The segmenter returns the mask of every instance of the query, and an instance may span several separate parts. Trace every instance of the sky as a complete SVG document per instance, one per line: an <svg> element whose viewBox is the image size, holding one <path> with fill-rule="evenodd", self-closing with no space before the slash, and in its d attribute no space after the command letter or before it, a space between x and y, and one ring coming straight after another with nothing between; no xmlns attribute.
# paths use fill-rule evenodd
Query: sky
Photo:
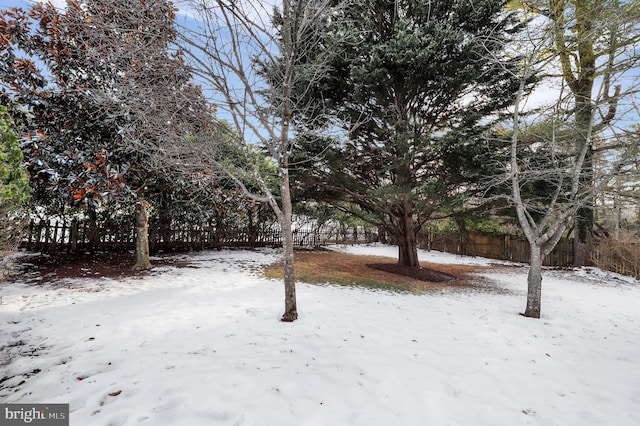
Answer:
<svg viewBox="0 0 640 426"><path fill-rule="evenodd" d="M21 0L0 0L0 4L3 8L14 7L25 7L34 2L30 2ZM51 0L51 2L54 6L62 8L66 5L66 0Z"/></svg>
<svg viewBox="0 0 640 426"><path fill-rule="evenodd" d="M526 109L534 109L551 103L557 100L560 93L558 83L548 82L538 86L534 92L530 95L525 104ZM626 127L638 121L638 111L633 109L636 107L635 98L629 97L618 109L618 120L621 124L621 126ZM188 26L193 24L193 18L194 14L185 7L186 2L178 0L173 3L184 10L179 15L178 20ZM623 87L628 87L632 84L638 84L638 77L636 72L633 72L624 74L617 83L621 83ZM0 0L0 7L6 8L15 6L22 7L26 7L30 2L22 0ZM53 5L62 8L66 5L66 0L52 0ZM206 91L208 87L203 87ZM260 4L264 5L265 1ZM534 26L536 21L534 20Z"/></svg>
<svg viewBox="0 0 640 426"><path fill-rule="evenodd" d="M36 3L23 0L0 0L0 7L4 8L17 7L28 7L30 3ZM53 5L58 8L64 8L66 5L66 0L50 0ZM180 2L175 0L174 4L178 4Z"/></svg>
<svg viewBox="0 0 640 426"><path fill-rule="evenodd" d="M557 90L548 85L546 86L542 86L536 90L527 103L528 107L534 108L553 100L557 97ZM186 23L188 26L193 17L193 12L188 11L183 2L177 1L174 3L183 9L183 13L179 13L179 19L182 23ZM27 7L30 2L22 0L0 0L0 7L6 8L13 7ZM65 8L66 0L52 0L52 2L56 7Z"/></svg>

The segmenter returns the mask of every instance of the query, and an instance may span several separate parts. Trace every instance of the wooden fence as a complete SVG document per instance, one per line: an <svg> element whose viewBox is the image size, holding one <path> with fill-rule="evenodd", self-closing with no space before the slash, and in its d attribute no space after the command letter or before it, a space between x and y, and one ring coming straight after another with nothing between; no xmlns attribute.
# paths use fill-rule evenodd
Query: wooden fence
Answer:
<svg viewBox="0 0 640 426"><path fill-rule="evenodd" d="M55 252L125 251L135 249L135 232L132 225L115 224L91 227L88 221L32 221L29 225L21 247L32 251ZM259 247L283 245L280 229L274 228L234 229L217 228L213 226L178 226L163 230L156 222L151 222L149 232L150 248L153 252L190 249L198 250L234 246ZM509 236L491 236L476 234L448 233L438 233L432 232L420 234L418 239L420 248L457 254L523 262L529 262L529 246L526 241ZM293 237L295 246L310 247L334 244L368 243L378 241L378 232L361 228L329 231L294 230ZM544 264L554 266L571 266L573 259L572 241L562 240L546 260Z"/></svg>
<svg viewBox="0 0 640 426"><path fill-rule="evenodd" d="M135 249L135 231L131 225L104 225L97 227L90 226L89 222L73 220L69 222L65 221L32 221L27 228L20 247L32 251L40 251L45 253L66 252L125 251ZM223 229L212 226L179 226L168 229L161 229L156 223L152 222L149 229L149 240L150 250L154 252L192 249L196 250L238 246L253 247L282 246L282 237L280 230L276 228L232 229ZM377 241L377 233L355 229L326 231L294 230L293 237L295 246L313 247L329 244L347 244L372 242Z"/></svg>
<svg viewBox="0 0 640 426"><path fill-rule="evenodd" d="M640 241L620 241L613 239L604 239L596 246L594 263L602 269L634 277L640 280Z"/></svg>
<svg viewBox="0 0 640 426"><path fill-rule="evenodd" d="M135 233L132 226L116 225L93 228L86 222L74 221L68 222L31 221L27 229L21 247L31 251L39 251L47 253L62 252L126 251L135 249ZM271 228L240 229L232 230L216 228L212 226L179 226L164 231L155 223L151 223L149 235L150 248L153 252L191 249L196 250L238 246L249 247L274 247L282 245L282 237L279 229ZM420 248L470 256L474 256L528 263L530 251L528 241L509 236L493 236L473 234L431 232L421 234L418 239ZM640 242L619 244L612 240L604 240L596 246L594 263L603 269L640 278ZM331 244L369 243L378 241L377 231L358 229L324 231L294 230L294 245L304 247L313 247ZM573 265L573 241L561 240L545 261L544 265L563 267Z"/></svg>
<svg viewBox="0 0 640 426"><path fill-rule="evenodd" d="M418 239L420 248L432 250L437 250L459 255L476 256L525 263L529 263L530 251L529 244L526 240L507 235L503 236L498 236L467 233L438 233L432 232L421 234ZM557 244L552 252L545 260L544 264L548 266L557 266L561 267L573 265L573 241L564 239Z"/></svg>

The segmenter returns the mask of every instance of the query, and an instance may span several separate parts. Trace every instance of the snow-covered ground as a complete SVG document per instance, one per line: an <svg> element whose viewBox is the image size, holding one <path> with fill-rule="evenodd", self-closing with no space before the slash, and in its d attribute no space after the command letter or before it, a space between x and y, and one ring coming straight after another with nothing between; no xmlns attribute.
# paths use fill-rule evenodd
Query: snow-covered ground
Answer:
<svg viewBox="0 0 640 426"><path fill-rule="evenodd" d="M164 268L145 278L120 281L83 279L69 283L68 288L14 284L0 285L0 348L0 377L12 377L1 384L1 402L71 403L71 426L116 425L333 425L640 425L640 282L592 269L569 271L545 270L543 285L543 318L537 321L517 315L525 306L526 268L515 266L483 275L503 291L460 290L420 295L335 286L298 285L299 321L281 324L283 290L280 282L259 277L256 268L277 258L277 250L201 252L188 257L197 268ZM421 259L445 263L490 264L486 259L473 259L432 252L420 252ZM351 252L396 256L395 248L380 246L342 248Z"/></svg>

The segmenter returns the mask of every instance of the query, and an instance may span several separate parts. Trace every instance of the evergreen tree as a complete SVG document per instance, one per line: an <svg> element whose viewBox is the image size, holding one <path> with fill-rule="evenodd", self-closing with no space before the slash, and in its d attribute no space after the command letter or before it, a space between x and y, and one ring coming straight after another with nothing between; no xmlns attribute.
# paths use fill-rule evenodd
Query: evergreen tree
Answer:
<svg viewBox="0 0 640 426"><path fill-rule="evenodd" d="M22 153L15 133L12 129L10 118L5 107L0 107L0 220L2 224L0 231L0 259L15 249L19 243L24 222L16 213L29 196L29 184L26 172L24 168ZM0 270L0 276L4 272Z"/></svg>
<svg viewBox="0 0 640 426"><path fill-rule="evenodd" d="M312 93L306 92L299 96L312 98L319 106L315 112L317 117L336 116L324 130L337 126L344 130L349 138L318 140L317 136L300 140L296 159L298 186L306 188L308 195L337 203L346 201L367 213L370 223L385 228L399 246L399 264L419 267L416 245L418 231L436 212L450 209L462 201L461 186L472 191L487 164L479 156L484 150L477 148L479 136L491 117L509 105L517 88L512 71L517 65L517 58L505 57L502 48L519 26L513 15L505 12L502 0L465 0L443 1L405 0L377 0L369 2L355 2L340 16L327 23L327 34L318 44L318 56L335 52L323 78ZM308 129L317 135L319 128Z"/></svg>
<svg viewBox="0 0 640 426"><path fill-rule="evenodd" d="M66 10L58 10L50 4L35 4L28 12L17 8L0 13L0 30L8 36L0 40L0 78L4 84L1 97L8 105L27 142L24 150L38 199L43 205L85 205L90 214L101 203L108 201L136 203L138 218L138 268L150 268L146 236L148 199L172 184L180 172L166 153L179 140L190 134L204 131L213 121L199 88L190 83L191 76L179 52L172 48L177 34L174 27L175 9L170 1L163 0L87 0L68 2ZM45 70L37 69L41 63Z"/></svg>
<svg viewBox="0 0 640 426"><path fill-rule="evenodd" d="M1 136L0 155L0 202L3 209L12 210L17 208L27 200L29 192L28 179L23 162L23 156L15 133L11 127L11 120L7 112L6 107L0 107L0 132Z"/></svg>

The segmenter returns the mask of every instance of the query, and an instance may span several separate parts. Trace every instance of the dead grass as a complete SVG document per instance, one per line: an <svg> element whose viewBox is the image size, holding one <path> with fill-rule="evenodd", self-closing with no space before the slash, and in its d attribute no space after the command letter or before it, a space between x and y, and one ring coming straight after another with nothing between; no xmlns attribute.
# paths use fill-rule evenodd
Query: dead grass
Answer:
<svg viewBox="0 0 640 426"><path fill-rule="evenodd" d="M425 292L449 288L489 288L488 284L472 274L485 271L494 268L479 266L455 265L445 265L422 262L421 266L443 274L454 276L454 280L436 283L424 281L406 276L371 268L367 264L386 264L395 265L397 260L392 258L375 256L362 256L330 251L298 251L295 256L296 277L298 281L314 284L324 284L328 283L359 286L416 292ZM282 266L281 262L265 267L263 272L266 277L276 279L283 279Z"/></svg>

